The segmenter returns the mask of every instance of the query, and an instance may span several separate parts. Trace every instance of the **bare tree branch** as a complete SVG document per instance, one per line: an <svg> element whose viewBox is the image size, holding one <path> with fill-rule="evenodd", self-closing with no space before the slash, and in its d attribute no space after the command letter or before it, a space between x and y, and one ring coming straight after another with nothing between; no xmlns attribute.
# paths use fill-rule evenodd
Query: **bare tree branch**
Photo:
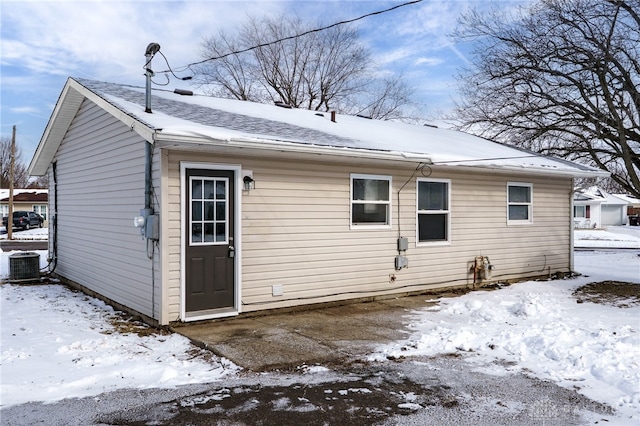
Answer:
<svg viewBox="0 0 640 426"><path fill-rule="evenodd" d="M454 36L457 40L475 41L474 67L463 70L460 77L463 100L457 106L455 119L462 123L462 129L547 154L551 154L592 164L611 173L611 177L622 189L640 198L640 67L640 0L541 0L528 9L522 8L515 14L492 12L486 15L473 11L463 17Z"/></svg>
<svg viewBox="0 0 640 426"><path fill-rule="evenodd" d="M384 80L373 78L373 66L368 51L360 44L358 31L347 25L334 26L320 32L309 32L311 26L297 17L281 16L277 18L249 18L234 38L222 33L203 41L202 56L220 58L198 65L198 81L211 95L265 103L284 102L294 107L322 111L334 110L345 113L360 111L373 117L385 119L403 119L403 108L411 104L411 92L400 77ZM267 43L272 40L284 40L278 43ZM244 51L238 54L227 54L235 51ZM307 33L299 38L291 36ZM260 46L254 49L248 50L250 46Z"/></svg>

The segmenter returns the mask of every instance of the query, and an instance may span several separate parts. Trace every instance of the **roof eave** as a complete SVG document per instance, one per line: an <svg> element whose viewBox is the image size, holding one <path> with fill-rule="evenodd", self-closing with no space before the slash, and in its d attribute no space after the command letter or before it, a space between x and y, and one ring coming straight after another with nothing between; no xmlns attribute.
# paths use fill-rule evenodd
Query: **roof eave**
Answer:
<svg viewBox="0 0 640 426"><path fill-rule="evenodd" d="M164 134L160 132L155 132L155 143L166 146L181 145L195 145L203 147L221 147L258 150L270 152L286 152L291 154L308 155L318 155L338 157L366 158L376 160L390 160L416 163L417 162L431 164L431 159L427 154L419 156L396 151L373 150L354 148L326 146L286 141L260 139L254 138L233 138L224 140L211 138L199 135L190 136L186 135Z"/></svg>
<svg viewBox="0 0 640 426"><path fill-rule="evenodd" d="M185 145L198 146L203 148L210 147L221 147L258 150L268 152L286 152L291 154L308 155L319 155L336 157L378 160L401 161L400 162L433 164L431 157L427 154L417 154L398 151L381 151L357 148L335 147L284 141L249 138L216 139L202 135L178 135L157 131L155 135L155 142L162 146L176 146ZM588 177L609 176L607 172L596 170L563 169L557 170L546 168L521 168L514 166L468 165L451 165L441 166L437 164L433 167L452 167L462 169L480 170L491 172L505 172L534 175L549 175L579 178Z"/></svg>
<svg viewBox="0 0 640 426"><path fill-rule="evenodd" d="M96 104L129 127L147 141L152 143L154 130L135 118L129 115L73 79L68 78L46 126L41 139L28 167L28 174L34 176L40 176L45 175L56 153L83 101L88 99Z"/></svg>

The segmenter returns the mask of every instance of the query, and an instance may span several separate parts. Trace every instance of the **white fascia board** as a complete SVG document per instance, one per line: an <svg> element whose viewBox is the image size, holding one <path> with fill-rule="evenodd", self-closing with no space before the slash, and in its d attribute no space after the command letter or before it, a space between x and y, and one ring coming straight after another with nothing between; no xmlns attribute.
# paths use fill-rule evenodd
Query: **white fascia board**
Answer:
<svg viewBox="0 0 640 426"><path fill-rule="evenodd" d="M93 102L105 111L124 124L139 135L148 142L153 143L155 130L146 125L138 119L124 112L119 108L113 104L76 82L75 80L70 80L83 90L80 91L86 98Z"/></svg>
<svg viewBox="0 0 640 426"><path fill-rule="evenodd" d="M583 170L577 169L571 170L567 169L561 170L545 167L529 167L507 166L495 166L487 165L467 166L457 165L454 167L462 167L472 169L483 169L495 172L503 172L523 174L534 175L547 175L582 178L595 177L606 177L610 176L610 173L598 170Z"/></svg>
<svg viewBox="0 0 640 426"><path fill-rule="evenodd" d="M76 115L84 99L88 99L113 116L139 135L152 144L154 131L143 123L122 111L115 106L94 93L70 77L66 83L57 102L41 139L28 168L29 175L40 176L46 173L68 129Z"/></svg>
<svg viewBox="0 0 640 426"><path fill-rule="evenodd" d="M215 139L202 135L198 135L190 136L186 135L164 134L156 131L154 139L156 143L163 145L179 145L183 144L187 145L235 148L250 149L255 150L284 152L296 154L321 155L327 156L359 158L401 161L414 163L419 160L415 158L407 158L402 152L390 151L377 151L340 147L333 147L260 139L246 139L236 138L225 140ZM421 157L422 162L430 162L431 160L425 157Z"/></svg>

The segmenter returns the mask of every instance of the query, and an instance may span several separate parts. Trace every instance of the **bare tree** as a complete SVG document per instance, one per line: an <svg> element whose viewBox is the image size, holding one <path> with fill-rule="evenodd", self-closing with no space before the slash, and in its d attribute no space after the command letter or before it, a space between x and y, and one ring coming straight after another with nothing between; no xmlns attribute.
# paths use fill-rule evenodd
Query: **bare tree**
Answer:
<svg viewBox="0 0 640 426"><path fill-rule="evenodd" d="M411 92L400 78L392 79L382 83L372 77L373 67L368 51L360 44L358 32L350 26L340 25L321 31L311 31L311 26L297 17L281 16L277 18L250 18L239 30L237 36L232 37L223 32L204 40L202 54L204 58L220 58L203 63L198 70L198 80L212 95L266 103L283 102L294 107L314 110L347 112L360 111L376 118L399 118L402 107L407 103ZM229 53L256 47L244 53ZM295 35L310 32L300 38ZM377 89L386 85L386 91ZM271 42L284 39L276 43Z"/></svg>
<svg viewBox="0 0 640 426"><path fill-rule="evenodd" d="M473 11L463 17L454 37L463 41L475 41L474 68L463 70L461 77L462 101L457 106L455 118L462 123L462 129L540 152L591 164L611 173L611 177L621 188L640 198L640 0L541 0L527 9L521 8L516 16L497 12L483 14Z"/></svg>
<svg viewBox="0 0 640 426"><path fill-rule="evenodd" d="M4 136L0 138L0 188L10 188L11 164L11 149L12 141L11 137L6 137ZM15 156L14 183L14 188L24 188L28 185L29 177L26 166L22 163L21 156L21 149L16 145Z"/></svg>

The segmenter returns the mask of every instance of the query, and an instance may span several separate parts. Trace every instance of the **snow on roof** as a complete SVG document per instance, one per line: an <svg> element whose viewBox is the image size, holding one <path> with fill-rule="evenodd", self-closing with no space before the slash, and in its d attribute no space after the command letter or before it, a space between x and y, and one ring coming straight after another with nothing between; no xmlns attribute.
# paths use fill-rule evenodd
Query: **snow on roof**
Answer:
<svg viewBox="0 0 640 426"><path fill-rule="evenodd" d="M625 194L611 194L614 196L632 205L640 205L640 199L635 198Z"/></svg>
<svg viewBox="0 0 640 426"><path fill-rule="evenodd" d="M399 158L445 165L517 170L532 172L557 173L575 176L592 176L602 174L597 169L560 159L545 156L458 131L390 121L373 120L360 117L337 114L335 123L330 119L332 114L293 108L282 108L278 106L198 95L186 96L163 90L153 90L151 100L152 114L145 113L145 88L80 79L75 79L80 84L130 116L154 130L157 138L164 140L187 138L198 138L205 145L207 141L228 142L251 142L256 148L280 145L315 147L336 153L346 150L356 150L362 158L382 153Z"/></svg>

